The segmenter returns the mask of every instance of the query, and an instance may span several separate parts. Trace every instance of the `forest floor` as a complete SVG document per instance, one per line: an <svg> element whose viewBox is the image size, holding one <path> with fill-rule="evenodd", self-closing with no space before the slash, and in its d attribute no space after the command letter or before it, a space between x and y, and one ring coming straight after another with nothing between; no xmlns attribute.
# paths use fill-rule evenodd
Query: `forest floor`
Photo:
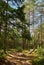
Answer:
<svg viewBox="0 0 44 65"><path fill-rule="evenodd" d="M27 51L25 54L22 52L9 52L7 55L6 59L2 59L0 62L0 65L32 65L32 58L33 60L36 56L31 55L27 54L26 56Z"/></svg>

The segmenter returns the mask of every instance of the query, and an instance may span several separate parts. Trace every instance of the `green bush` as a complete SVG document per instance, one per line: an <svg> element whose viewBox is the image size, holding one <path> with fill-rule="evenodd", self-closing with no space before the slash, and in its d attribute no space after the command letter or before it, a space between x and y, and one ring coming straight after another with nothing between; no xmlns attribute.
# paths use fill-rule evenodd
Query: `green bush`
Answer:
<svg viewBox="0 0 44 65"><path fill-rule="evenodd" d="M22 47L17 47L16 49L18 52L22 52L23 51Z"/></svg>
<svg viewBox="0 0 44 65"><path fill-rule="evenodd" d="M38 46L37 48L37 52L39 56L42 56L43 54L43 50L41 46Z"/></svg>
<svg viewBox="0 0 44 65"><path fill-rule="evenodd" d="M44 65L44 58L38 59L40 58L36 59L32 61L32 65Z"/></svg>
<svg viewBox="0 0 44 65"><path fill-rule="evenodd" d="M4 52L0 51L0 59L2 59L6 57L6 53L5 55Z"/></svg>

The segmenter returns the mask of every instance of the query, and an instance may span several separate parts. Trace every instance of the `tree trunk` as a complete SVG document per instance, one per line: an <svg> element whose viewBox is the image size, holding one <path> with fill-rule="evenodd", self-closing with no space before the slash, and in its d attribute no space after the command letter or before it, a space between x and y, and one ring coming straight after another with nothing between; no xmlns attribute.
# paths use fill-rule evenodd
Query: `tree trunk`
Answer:
<svg viewBox="0 0 44 65"><path fill-rule="evenodd" d="M7 43L7 21L5 21L4 32L4 44L3 42L4 53L6 53Z"/></svg>

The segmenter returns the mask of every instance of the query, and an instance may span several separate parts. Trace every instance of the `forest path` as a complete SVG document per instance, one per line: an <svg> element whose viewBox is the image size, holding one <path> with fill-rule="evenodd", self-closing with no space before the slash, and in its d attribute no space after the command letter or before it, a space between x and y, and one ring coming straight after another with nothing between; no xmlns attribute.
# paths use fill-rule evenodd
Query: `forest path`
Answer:
<svg viewBox="0 0 44 65"><path fill-rule="evenodd" d="M19 52L10 52L12 53L7 53L7 56L5 60L0 61L0 65L32 65L32 59L36 58L32 56L28 56L23 53Z"/></svg>
<svg viewBox="0 0 44 65"><path fill-rule="evenodd" d="M22 53L20 53L16 52L18 53L13 52L15 53L8 53L7 60L13 64L11 65L32 65L32 58L35 58L32 56L27 56Z"/></svg>

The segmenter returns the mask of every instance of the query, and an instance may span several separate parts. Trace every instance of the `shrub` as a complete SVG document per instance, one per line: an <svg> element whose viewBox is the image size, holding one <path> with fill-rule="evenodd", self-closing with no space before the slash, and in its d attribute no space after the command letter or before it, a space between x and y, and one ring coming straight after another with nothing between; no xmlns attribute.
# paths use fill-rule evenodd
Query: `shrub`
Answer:
<svg viewBox="0 0 44 65"><path fill-rule="evenodd" d="M17 47L16 49L18 52L22 52L23 51L22 47Z"/></svg>
<svg viewBox="0 0 44 65"><path fill-rule="evenodd" d="M37 48L37 52L39 56L42 56L43 55L43 51L41 46L38 46Z"/></svg>
<svg viewBox="0 0 44 65"><path fill-rule="evenodd" d="M32 61L32 65L44 65L44 58L38 58Z"/></svg>
<svg viewBox="0 0 44 65"><path fill-rule="evenodd" d="M0 59L2 59L6 57L6 53L5 55L4 52L0 51Z"/></svg>

